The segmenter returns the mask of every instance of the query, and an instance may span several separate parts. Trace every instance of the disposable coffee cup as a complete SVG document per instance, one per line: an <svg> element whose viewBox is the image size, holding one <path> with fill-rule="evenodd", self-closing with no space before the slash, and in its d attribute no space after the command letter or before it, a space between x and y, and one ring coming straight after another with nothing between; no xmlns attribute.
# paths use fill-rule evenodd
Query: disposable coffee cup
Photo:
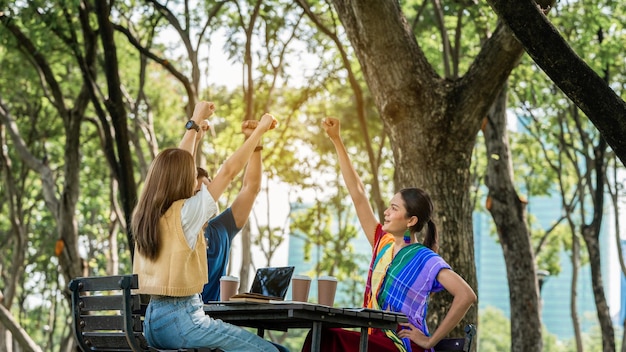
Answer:
<svg viewBox="0 0 626 352"><path fill-rule="evenodd" d="M294 275L292 278L292 300L300 302L308 302L308 299L311 281L311 277L304 275Z"/></svg>
<svg viewBox="0 0 626 352"><path fill-rule="evenodd" d="M331 276L320 276L318 279L318 302L320 305L333 306L338 281L335 277Z"/></svg>
<svg viewBox="0 0 626 352"><path fill-rule="evenodd" d="M220 301L229 301L231 297L236 294L239 286L239 278L232 276L222 276L220 279Z"/></svg>

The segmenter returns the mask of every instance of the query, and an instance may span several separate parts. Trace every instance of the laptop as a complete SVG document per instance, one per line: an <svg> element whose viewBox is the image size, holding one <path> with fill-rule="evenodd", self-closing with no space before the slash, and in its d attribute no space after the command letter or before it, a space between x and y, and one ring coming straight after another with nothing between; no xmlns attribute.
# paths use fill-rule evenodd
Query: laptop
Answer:
<svg viewBox="0 0 626 352"><path fill-rule="evenodd" d="M270 267L258 268L249 292L235 295L229 300L250 301L262 302L270 300L284 300L295 269L295 266L286 266L284 267Z"/></svg>

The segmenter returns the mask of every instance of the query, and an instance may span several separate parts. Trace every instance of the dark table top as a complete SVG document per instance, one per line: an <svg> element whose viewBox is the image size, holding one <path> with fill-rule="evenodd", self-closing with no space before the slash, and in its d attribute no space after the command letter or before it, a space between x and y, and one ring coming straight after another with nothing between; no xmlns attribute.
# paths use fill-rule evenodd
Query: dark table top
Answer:
<svg viewBox="0 0 626 352"><path fill-rule="evenodd" d="M399 322L407 322L405 314L362 308L338 308L304 302L286 301L272 301L272 303L232 302L210 302L204 305L205 312L212 317L237 325L260 329L284 331L293 328L312 328L315 323L322 323L323 327L370 328L396 329Z"/></svg>

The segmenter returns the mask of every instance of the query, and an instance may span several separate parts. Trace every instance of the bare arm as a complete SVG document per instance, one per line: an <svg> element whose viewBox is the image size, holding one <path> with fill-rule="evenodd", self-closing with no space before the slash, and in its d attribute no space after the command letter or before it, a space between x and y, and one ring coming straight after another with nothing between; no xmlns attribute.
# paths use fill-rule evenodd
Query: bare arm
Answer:
<svg viewBox="0 0 626 352"><path fill-rule="evenodd" d="M202 128L197 133L195 129L190 129L186 131L179 145L179 148L186 150L195 157L198 143L206 130L204 126L208 127L208 123L204 120L212 115L215 110L215 104L210 102L201 101L196 104L191 120L195 121Z"/></svg>
<svg viewBox="0 0 626 352"><path fill-rule="evenodd" d="M227 159L221 167L208 188L213 198L217 200L221 196L232 180L244 167L250 158L255 148L259 143L263 134L264 133L275 126L276 121L272 115L268 114L264 114L257 126L249 137L240 148Z"/></svg>
<svg viewBox="0 0 626 352"><path fill-rule="evenodd" d="M352 165L346 149L340 135L340 124L338 119L327 117L322 122L322 126L332 141L337 153L339 163L343 178L353 202L359 220L362 228L372 246L374 245L374 238L376 227L380 222L376 217L365 193L365 188L359 176Z"/></svg>
<svg viewBox="0 0 626 352"><path fill-rule="evenodd" d="M242 228L247 221L254 204L254 202L261 188L262 166L262 150L255 150L249 160L244 175L242 187L232 204L231 209L235 223L238 228ZM242 130L247 140L259 123L258 121L251 120L242 122Z"/></svg>
<svg viewBox="0 0 626 352"><path fill-rule="evenodd" d="M448 312L435 331L428 337L423 334L420 330L409 324L400 324L408 328L401 330L397 335L401 337L408 337L421 347L428 348L432 347L447 335L460 322L477 298L471 287L460 276L450 269L442 269L438 274L437 279L454 298Z"/></svg>
<svg viewBox="0 0 626 352"><path fill-rule="evenodd" d="M201 124L199 124L200 128L199 132L197 133L196 134L194 145L194 151L193 156L195 161L196 160L196 156L199 150L200 150L200 146L199 146L202 139L207 132L207 131L211 129L210 124L209 126L208 120L203 120Z"/></svg>

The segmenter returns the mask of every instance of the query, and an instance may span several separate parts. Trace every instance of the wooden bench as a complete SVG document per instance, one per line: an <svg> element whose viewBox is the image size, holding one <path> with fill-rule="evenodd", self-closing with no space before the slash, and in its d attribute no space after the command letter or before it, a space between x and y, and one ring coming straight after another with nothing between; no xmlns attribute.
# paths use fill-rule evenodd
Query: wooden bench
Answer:
<svg viewBox="0 0 626 352"><path fill-rule="evenodd" d="M441 340L438 344L434 346L434 350L438 352L453 352L457 351L470 352L472 351L473 343L476 333L476 328L473 324L468 324L465 328L465 337L461 338L446 338Z"/></svg>
<svg viewBox="0 0 626 352"><path fill-rule="evenodd" d="M141 305L141 295L133 294L131 290L139 288L137 275L121 275L119 276L84 277L72 279L69 286L71 293L74 328L74 332L77 343L83 352L94 351L117 351L184 352L202 352L215 351L210 349L188 349L166 350L159 349L149 346L143 335L143 318L145 314L145 304Z"/></svg>

